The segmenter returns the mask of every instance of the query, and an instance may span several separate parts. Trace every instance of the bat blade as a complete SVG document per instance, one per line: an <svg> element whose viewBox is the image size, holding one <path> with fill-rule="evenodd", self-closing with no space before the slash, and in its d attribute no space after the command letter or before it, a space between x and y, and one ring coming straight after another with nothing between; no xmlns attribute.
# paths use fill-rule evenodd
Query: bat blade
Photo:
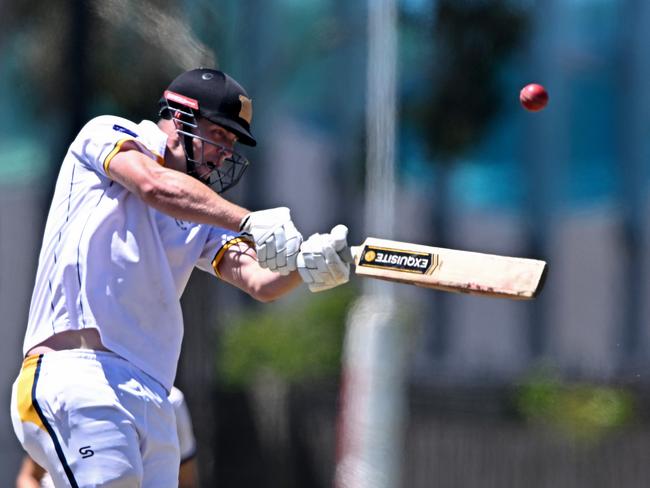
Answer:
<svg viewBox="0 0 650 488"><path fill-rule="evenodd" d="M360 245L351 248L356 275L409 284L438 290L523 300L535 298L542 288L548 267L545 261L518 257L514 257L442 248L369 237Z"/></svg>

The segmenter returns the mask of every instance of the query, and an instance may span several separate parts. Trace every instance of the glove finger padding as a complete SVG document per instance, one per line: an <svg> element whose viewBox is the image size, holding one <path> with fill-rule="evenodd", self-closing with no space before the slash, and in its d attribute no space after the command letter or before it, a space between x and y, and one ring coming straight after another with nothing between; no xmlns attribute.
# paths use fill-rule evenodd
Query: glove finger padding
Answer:
<svg viewBox="0 0 650 488"><path fill-rule="evenodd" d="M327 285L311 284L307 286L311 292L315 293L328 290L337 286L339 285Z"/></svg>
<svg viewBox="0 0 650 488"><path fill-rule="evenodd" d="M277 241L277 234L276 230L270 235L262 246L265 250L265 261L270 265L268 266L271 270L271 263L276 263L277 259L277 255L278 249L276 249Z"/></svg>
<svg viewBox="0 0 650 488"><path fill-rule="evenodd" d="M296 258L302 242L302 236L291 220L289 208L284 207L271 209L250 213L243 219L240 225L240 230L250 235L255 243L258 263L263 268L267 268L285 275L296 269Z"/></svg>
<svg viewBox="0 0 650 488"><path fill-rule="evenodd" d="M285 226L285 249L283 253L283 257L286 257L286 263L282 269L285 271L281 274L286 274L297 269L296 261L303 239L301 233L296 228L294 224L290 221Z"/></svg>
<svg viewBox="0 0 650 488"><path fill-rule="evenodd" d="M260 266L265 267L266 267L267 259L267 248L266 243L262 243L258 244L256 241L256 247L255 247L258 263L259 261Z"/></svg>
<svg viewBox="0 0 650 488"><path fill-rule="evenodd" d="M330 234L332 237L335 250L339 253L345 249L348 245L347 240L348 233L348 229L344 224L339 224L332 228Z"/></svg>
<svg viewBox="0 0 650 488"><path fill-rule="evenodd" d="M353 263L354 260L351 249L348 244L347 239L348 233L348 229L345 225L339 224L332 229L331 234L333 238L334 242L334 247L336 250L338 255L342 258L344 262L349 263Z"/></svg>
<svg viewBox="0 0 650 488"><path fill-rule="evenodd" d="M315 234L302 244L297 259L297 267L303 281L309 285L309 288L312 292L323 291L347 282L349 279L349 265L342 260L335 248L335 240L331 234Z"/></svg>
<svg viewBox="0 0 650 488"><path fill-rule="evenodd" d="M275 262L275 257L276 253L274 244L272 239L267 239L267 241L259 244L256 248L257 256L258 261L261 267L271 269Z"/></svg>
<svg viewBox="0 0 650 488"><path fill-rule="evenodd" d="M323 247L323 254L326 262L326 266L323 272L329 274L334 282L343 280L347 281L347 277L349 266L345 263L343 261L337 253L334 247L333 239L332 238L326 240Z"/></svg>
<svg viewBox="0 0 650 488"><path fill-rule="evenodd" d="M314 256L309 252L301 251L297 257L297 268L302 280L307 284L310 285L315 281L312 275L311 270L317 269L314 260Z"/></svg>
<svg viewBox="0 0 650 488"><path fill-rule="evenodd" d="M276 267L279 269L285 268L287 264L287 258L286 253L287 251L285 230L283 229L276 228L274 232L274 247L275 251Z"/></svg>

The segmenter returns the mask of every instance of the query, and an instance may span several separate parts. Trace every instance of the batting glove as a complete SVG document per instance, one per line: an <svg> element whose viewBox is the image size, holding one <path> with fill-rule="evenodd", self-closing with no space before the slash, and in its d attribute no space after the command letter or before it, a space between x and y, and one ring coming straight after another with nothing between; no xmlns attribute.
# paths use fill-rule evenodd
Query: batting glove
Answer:
<svg viewBox="0 0 650 488"><path fill-rule="evenodd" d="M297 260L298 270L303 281L308 284L310 291L317 292L326 290L348 282L349 278L349 264L342 259L340 255L345 255L348 248L347 239L348 228L343 225L336 225L329 234L314 234L302 244Z"/></svg>
<svg viewBox="0 0 650 488"><path fill-rule="evenodd" d="M286 275L297 268L296 261L303 238L291 220L289 208L284 207L277 208L254 212L247 215L240 224L240 231L250 236L255 243L258 263L262 267Z"/></svg>

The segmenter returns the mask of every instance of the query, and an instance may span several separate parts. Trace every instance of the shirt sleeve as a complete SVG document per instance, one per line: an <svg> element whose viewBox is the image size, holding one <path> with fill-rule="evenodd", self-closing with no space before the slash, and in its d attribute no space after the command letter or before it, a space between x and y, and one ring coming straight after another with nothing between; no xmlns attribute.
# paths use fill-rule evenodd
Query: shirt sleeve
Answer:
<svg viewBox="0 0 650 488"><path fill-rule="evenodd" d="M164 158L153 149L148 147L146 142L139 132L140 128L131 121L117 117L107 116L101 116L91 120L86 124L77 137L75 148L78 152L77 156L79 160L91 170L110 178L110 163L114 156L120 152L126 142L130 142L141 152L160 164L164 163Z"/></svg>
<svg viewBox="0 0 650 488"><path fill-rule="evenodd" d="M243 242L248 244L254 248L254 244L247 235L221 228L213 227L209 231L207 240L202 254L197 264L197 267L218 277L221 277L218 270L218 266L226 251L233 246Z"/></svg>

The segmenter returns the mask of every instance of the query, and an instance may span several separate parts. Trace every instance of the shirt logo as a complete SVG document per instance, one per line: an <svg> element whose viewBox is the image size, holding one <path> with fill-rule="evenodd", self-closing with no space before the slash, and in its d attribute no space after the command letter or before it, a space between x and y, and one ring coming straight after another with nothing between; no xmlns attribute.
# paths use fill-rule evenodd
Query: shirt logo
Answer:
<svg viewBox="0 0 650 488"><path fill-rule="evenodd" d="M117 131L130 135L135 138L139 137L138 136L137 134L130 130L122 126L116 124L114 125L113 126L113 130Z"/></svg>
<svg viewBox="0 0 650 488"><path fill-rule="evenodd" d="M176 224L180 229L185 231L189 229L190 227L189 223L185 221L177 219L175 219L175 222Z"/></svg>
<svg viewBox="0 0 650 488"><path fill-rule="evenodd" d="M94 451L92 450L90 445L88 446L80 447L79 452L84 459L90 457L94 456Z"/></svg>

